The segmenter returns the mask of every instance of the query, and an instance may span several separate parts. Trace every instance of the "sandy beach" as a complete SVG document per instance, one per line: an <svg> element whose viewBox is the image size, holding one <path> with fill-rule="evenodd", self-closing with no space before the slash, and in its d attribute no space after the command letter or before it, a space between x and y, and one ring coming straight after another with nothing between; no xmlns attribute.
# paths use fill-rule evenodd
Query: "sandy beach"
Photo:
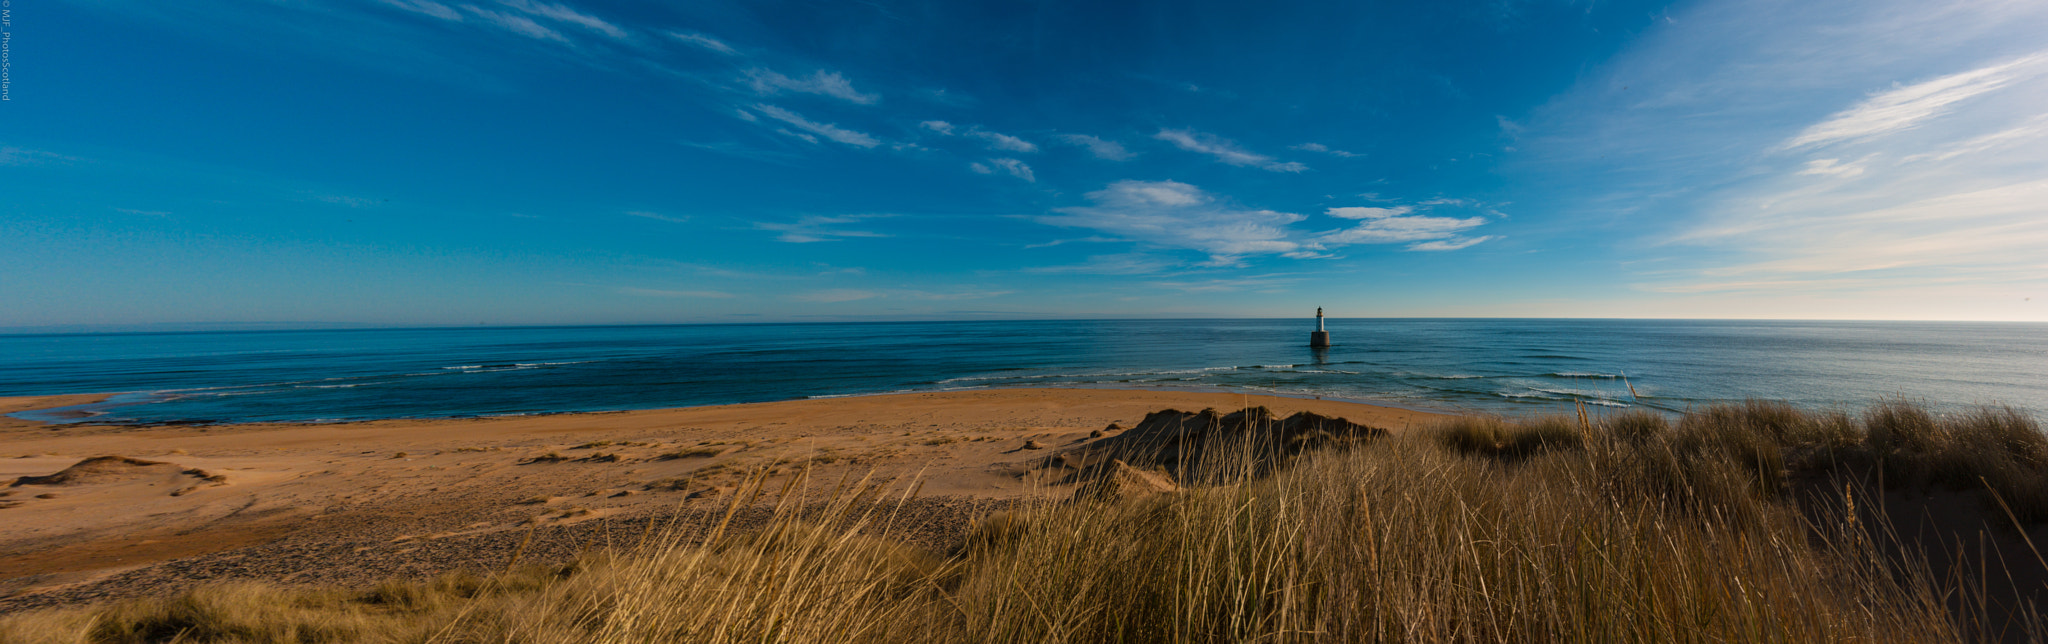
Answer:
<svg viewBox="0 0 2048 644"><path fill-rule="evenodd" d="M713 507L744 472L767 466L785 476L804 466L826 482L850 475L919 476L926 518L939 523L964 521L978 503L1036 494L1071 495L1058 482L1034 477L1026 463L1049 452L1025 448L1027 441L1051 449L1077 444L1113 423L1128 427L1155 411L1267 407L1280 416L1307 410L1395 431L1433 421L1435 414L1347 402L1220 393L1086 389L999 389L840 398L625 412L320 424L169 426L44 425L10 418L0 425L0 478L17 483L0 491L0 609L147 593L211 580L245 578L292 582L370 581L385 575L419 575L504 561L530 533L541 533L528 557L567 556L605 533L637 533L656 518ZM0 398L5 412L91 403L104 395Z"/></svg>

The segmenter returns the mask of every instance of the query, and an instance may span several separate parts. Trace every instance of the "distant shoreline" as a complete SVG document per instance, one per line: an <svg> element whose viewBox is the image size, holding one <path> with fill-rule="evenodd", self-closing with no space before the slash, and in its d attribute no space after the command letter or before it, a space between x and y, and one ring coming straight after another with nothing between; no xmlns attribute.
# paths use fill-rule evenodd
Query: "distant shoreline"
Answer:
<svg viewBox="0 0 2048 644"><path fill-rule="evenodd" d="M1121 392L1135 394L1214 394L1327 402L1380 408L1432 415L1460 415L1470 411L1393 403L1384 401L1272 391L1244 391L1217 387L1183 386L1136 387L1102 385L1014 386L895 391L810 396L770 401L630 409L546 411L519 413L442 416L404 416L328 421L279 422L274 421L220 422L130 422L94 423L87 420L100 414L88 408L119 405L104 405L116 397L148 392L118 392L0 397L0 429L28 426L40 427L54 425L108 425L138 427L171 427L189 425L307 425L311 426L414 421L455 421L629 413L670 412L753 405L771 405L809 401L844 399L865 399L965 392L1023 392L1077 390ZM37 415L48 416L54 421L31 417Z"/></svg>

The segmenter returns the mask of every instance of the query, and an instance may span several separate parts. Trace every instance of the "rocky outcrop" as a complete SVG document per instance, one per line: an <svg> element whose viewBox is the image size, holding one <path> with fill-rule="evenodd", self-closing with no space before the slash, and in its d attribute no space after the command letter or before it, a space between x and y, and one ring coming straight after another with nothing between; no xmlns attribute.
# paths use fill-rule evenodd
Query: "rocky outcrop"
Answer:
<svg viewBox="0 0 2048 644"><path fill-rule="evenodd" d="M1339 445L1385 434L1384 429L1312 412L1299 412L1281 419L1262 405L1225 415L1210 408L1196 412L1161 410L1146 415L1136 428L1049 456L1043 465L1089 471L1115 460L1141 468L1164 468L1182 480L1201 468L1254 468L1263 472L1305 449L1319 445Z"/></svg>

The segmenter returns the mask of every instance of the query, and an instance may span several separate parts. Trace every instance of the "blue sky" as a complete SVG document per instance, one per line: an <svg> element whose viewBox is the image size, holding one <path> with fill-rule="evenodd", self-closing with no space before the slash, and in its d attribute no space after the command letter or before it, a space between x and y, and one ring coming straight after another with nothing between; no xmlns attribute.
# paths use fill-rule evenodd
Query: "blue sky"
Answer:
<svg viewBox="0 0 2048 644"><path fill-rule="evenodd" d="M8 95L0 117L0 327L261 322L413 325L1300 315L1320 305L1341 316L1625 317L2048 320L2048 2L1838 1L1354 3L756 2L627 3L590 0L42 0L12 3Z"/></svg>

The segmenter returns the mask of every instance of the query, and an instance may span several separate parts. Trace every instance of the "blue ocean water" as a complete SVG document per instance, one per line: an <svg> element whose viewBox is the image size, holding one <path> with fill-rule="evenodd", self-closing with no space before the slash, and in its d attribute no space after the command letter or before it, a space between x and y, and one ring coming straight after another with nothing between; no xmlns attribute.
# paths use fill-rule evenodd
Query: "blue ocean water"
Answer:
<svg viewBox="0 0 2048 644"><path fill-rule="evenodd" d="M1754 398L1779 399L1810 407L1860 407L1880 397L1902 395L1944 404L2006 403L2042 416L2048 409L2048 324L1767 321L1416 319L1335 319L1329 325L1336 346L1317 351L1305 346L1314 320L1232 319L465 328L175 333L0 335L0 396L92 392L128 392L94 409L96 422L328 421L638 409L912 391L1011 386L1176 387L1345 398L1432 409L1515 413L1564 410L1581 400L1596 406L1679 411L1706 403Z"/></svg>

